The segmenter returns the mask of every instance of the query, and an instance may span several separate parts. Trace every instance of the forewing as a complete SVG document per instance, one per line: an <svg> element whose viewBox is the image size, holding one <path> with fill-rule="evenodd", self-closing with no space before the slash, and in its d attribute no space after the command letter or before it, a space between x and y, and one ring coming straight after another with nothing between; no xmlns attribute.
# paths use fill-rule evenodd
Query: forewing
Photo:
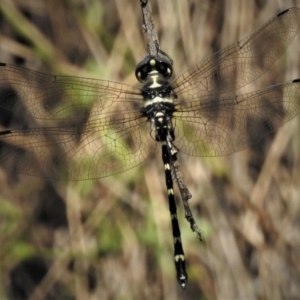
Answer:
<svg viewBox="0 0 300 300"><path fill-rule="evenodd" d="M143 118L140 112L143 102L140 90L127 85L106 81L68 76L53 76L5 64L0 64L0 114L10 116L0 133L0 164L11 171L30 175L61 179L76 180L100 178L124 171L141 163L155 149L155 142L150 136L147 120Z"/></svg>
<svg viewBox="0 0 300 300"><path fill-rule="evenodd" d="M178 97L181 105L185 105L185 101L196 100L204 96L214 94L220 94L240 88L248 84L256 79L269 69L272 64L284 53L289 45L300 29L300 8L291 8L279 14L257 30L247 37L217 52L188 70L181 75L172 83L174 90Z"/></svg>
<svg viewBox="0 0 300 300"><path fill-rule="evenodd" d="M258 142L266 136L300 113L300 79L269 87L266 89L238 96L218 97L215 95L189 102L183 107L178 107L174 117L175 136L176 136L175 144L181 152L197 156L218 156L230 154L247 147Z"/></svg>

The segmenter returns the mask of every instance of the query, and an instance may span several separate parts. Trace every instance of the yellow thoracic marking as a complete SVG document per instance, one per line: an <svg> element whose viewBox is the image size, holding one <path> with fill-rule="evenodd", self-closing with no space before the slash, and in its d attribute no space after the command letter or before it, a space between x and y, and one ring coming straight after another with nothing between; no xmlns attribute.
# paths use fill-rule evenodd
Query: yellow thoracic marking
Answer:
<svg viewBox="0 0 300 300"><path fill-rule="evenodd" d="M169 103L173 103L173 99L171 98L163 98L158 96L154 98L149 100L145 101L144 105L145 107L156 103L165 103L163 102Z"/></svg>
<svg viewBox="0 0 300 300"><path fill-rule="evenodd" d="M168 189L168 195L173 195L174 193L173 189Z"/></svg>
<svg viewBox="0 0 300 300"><path fill-rule="evenodd" d="M180 254L181 255L176 255L174 258L177 263L179 260L184 261L185 259L184 260L184 255Z"/></svg>
<svg viewBox="0 0 300 300"><path fill-rule="evenodd" d="M170 166L167 162L167 164L165 164L165 170L170 170Z"/></svg>
<svg viewBox="0 0 300 300"><path fill-rule="evenodd" d="M151 66L155 66L156 62L154 59L151 59L149 63L150 63Z"/></svg>
<svg viewBox="0 0 300 300"><path fill-rule="evenodd" d="M154 75L152 76L153 82L150 87L151 88L156 88L161 86L162 85L157 82L157 81L159 77L158 75Z"/></svg>

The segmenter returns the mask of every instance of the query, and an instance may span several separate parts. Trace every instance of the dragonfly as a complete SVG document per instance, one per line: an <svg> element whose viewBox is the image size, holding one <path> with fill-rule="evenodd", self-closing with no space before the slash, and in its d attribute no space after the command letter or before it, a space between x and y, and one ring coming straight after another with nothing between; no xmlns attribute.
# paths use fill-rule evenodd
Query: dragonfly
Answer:
<svg viewBox="0 0 300 300"><path fill-rule="evenodd" d="M164 166L174 246L174 262L179 284L182 289L186 288L188 280L173 187L174 181L178 184L185 210L185 216L200 240L201 233L193 217L188 201L191 197L180 172L177 156L178 152L199 157L208 156L212 157L232 154L258 142L300 113L300 78L277 84L258 91L238 95L237 90L252 82L266 72L285 51L300 30L300 8L292 7L280 13L248 36L217 52L188 69L175 79L171 79L173 72L173 62L167 54L157 48L157 55L147 54L136 67L135 74L140 86L136 87L117 82L71 76L59 76L46 74L0 62L0 113L6 117L1 121L0 136L0 167L11 172L60 180L88 180L102 178L126 171L143 163L156 151L157 145L161 146L162 158Z"/></svg>

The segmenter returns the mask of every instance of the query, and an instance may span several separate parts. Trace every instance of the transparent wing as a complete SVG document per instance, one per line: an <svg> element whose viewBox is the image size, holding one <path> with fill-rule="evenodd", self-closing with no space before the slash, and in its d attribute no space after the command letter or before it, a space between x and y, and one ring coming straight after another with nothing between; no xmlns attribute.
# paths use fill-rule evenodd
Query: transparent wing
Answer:
<svg viewBox="0 0 300 300"><path fill-rule="evenodd" d="M291 8L279 14L257 30L247 37L221 50L189 69L177 78L172 84L176 93L180 100L181 106L187 101L199 99L204 96L214 94L220 94L240 88L255 80L270 68L270 67L286 50L289 45L300 29L300 8Z"/></svg>
<svg viewBox="0 0 300 300"><path fill-rule="evenodd" d="M98 178L107 176L124 171L137 165L144 161L154 149L156 144L149 133L147 120L141 116L140 109L144 101L139 90L127 85L106 81L67 76L53 76L5 64L0 64L0 122L4 129L0 131L0 164L11 171L31 175L48 177L58 179L80 180Z"/></svg>
<svg viewBox="0 0 300 300"><path fill-rule="evenodd" d="M249 145L254 144L269 134L300 113L300 79L269 87L270 88L237 96L220 97L213 95L193 101L186 102L184 106L178 106L174 117L175 135L176 136L175 145L183 152L191 155L200 156L217 156L226 155L248 147Z"/></svg>

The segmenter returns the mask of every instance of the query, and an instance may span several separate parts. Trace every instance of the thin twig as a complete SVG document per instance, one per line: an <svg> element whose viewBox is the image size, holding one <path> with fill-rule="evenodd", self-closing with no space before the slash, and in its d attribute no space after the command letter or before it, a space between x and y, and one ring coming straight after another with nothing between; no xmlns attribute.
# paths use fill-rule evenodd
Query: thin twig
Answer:
<svg viewBox="0 0 300 300"><path fill-rule="evenodd" d="M158 56L159 48L158 36L154 27L154 22L152 16L152 12L150 4L150 1L146 0L140 0L140 4L142 9L143 21L143 31L147 34L148 42L148 49L149 55L156 56Z"/></svg>
<svg viewBox="0 0 300 300"><path fill-rule="evenodd" d="M177 183L178 188L179 188L185 212L185 216L186 220L190 223L191 230L197 233L197 237L201 242L202 240L202 235L200 230L196 223L191 210L188 202L192 197L192 196L184 182L183 176L180 170L180 166L177 157L178 150L173 143L171 138L169 134L167 137L167 142L168 148L170 152L171 158L171 167L173 180L175 179Z"/></svg>

